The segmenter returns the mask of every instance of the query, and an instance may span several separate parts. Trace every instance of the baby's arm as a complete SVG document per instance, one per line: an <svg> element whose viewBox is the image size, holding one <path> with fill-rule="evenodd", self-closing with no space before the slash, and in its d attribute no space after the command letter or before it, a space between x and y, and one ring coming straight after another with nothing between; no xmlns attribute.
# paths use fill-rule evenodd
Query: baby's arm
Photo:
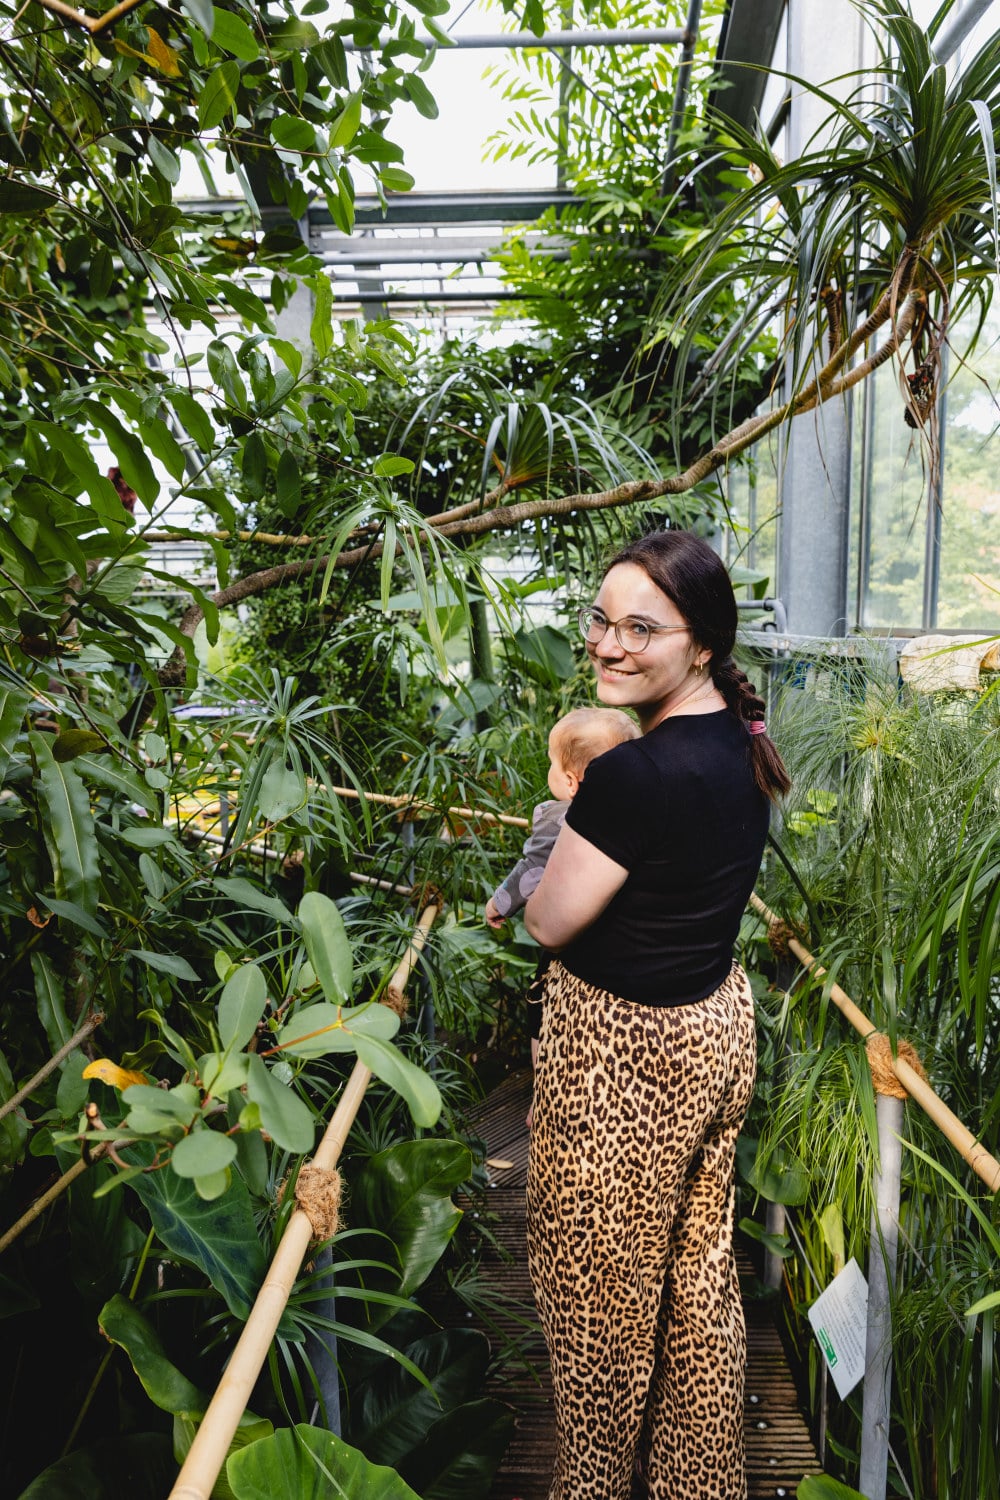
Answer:
<svg viewBox="0 0 1000 1500"><path fill-rule="evenodd" d="M523 908L529 897L537 887L565 817L568 803L547 800L534 810L532 830L525 844L522 857L488 901L485 910L485 919L490 928L499 929L508 918Z"/></svg>

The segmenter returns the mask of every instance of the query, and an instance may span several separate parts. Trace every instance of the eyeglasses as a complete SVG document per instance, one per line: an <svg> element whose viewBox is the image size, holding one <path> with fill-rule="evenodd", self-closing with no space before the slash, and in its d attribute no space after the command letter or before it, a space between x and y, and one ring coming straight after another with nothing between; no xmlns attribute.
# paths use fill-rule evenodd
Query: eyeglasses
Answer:
<svg viewBox="0 0 1000 1500"><path fill-rule="evenodd" d="M648 622L636 616L628 615L616 621L609 620L599 608L591 606L579 609L578 621L581 632L588 644L597 645L603 640L609 628L613 628L616 640L621 648L631 654L639 654L647 648L654 634L691 629L686 625L665 625Z"/></svg>

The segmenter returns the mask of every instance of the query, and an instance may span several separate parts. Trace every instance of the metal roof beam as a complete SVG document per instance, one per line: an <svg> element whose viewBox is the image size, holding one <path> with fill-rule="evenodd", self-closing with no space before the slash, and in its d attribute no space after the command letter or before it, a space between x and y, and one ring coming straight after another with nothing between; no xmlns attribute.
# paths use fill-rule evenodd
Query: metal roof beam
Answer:
<svg viewBox="0 0 1000 1500"><path fill-rule="evenodd" d="M429 36L415 38L425 47L448 51L470 49L512 50L523 49L556 48L680 45L687 40L688 33L682 28L635 28L611 30L568 30L544 33L539 36L523 31L488 35L480 34L462 35L450 38L450 47L443 48L436 38ZM344 48L348 53L372 51L379 43L363 45L345 37Z"/></svg>
<svg viewBox="0 0 1000 1500"><path fill-rule="evenodd" d="M748 129L752 128L761 106L767 81L767 69L771 65L785 7L785 0L731 0L724 18L715 67L721 86L711 92L709 104Z"/></svg>

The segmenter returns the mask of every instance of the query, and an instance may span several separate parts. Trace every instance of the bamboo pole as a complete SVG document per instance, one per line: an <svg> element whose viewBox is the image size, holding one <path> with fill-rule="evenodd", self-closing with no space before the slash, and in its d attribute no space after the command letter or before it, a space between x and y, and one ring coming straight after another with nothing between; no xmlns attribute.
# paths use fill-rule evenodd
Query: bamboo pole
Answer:
<svg viewBox="0 0 1000 1500"><path fill-rule="evenodd" d="M67 1040L49 1060L23 1087L0 1106L0 1120L12 1111L73 1051L99 1026L104 1022L104 1012L95 1012L85 1021L74 1035Z"/></svg>
<svg viewBox="0 0 1000 1500"><path fill-rule="evenodd" d="M405 795L397 796L369 792L359 793L356 789L336 786L322 788L337 796L400 808L441 813L479 822L493 823L520 828L530 828L530 819L521 816L497 814L467 807L449 807L442 810L432 803L421 801Z"/></svg>
<svg viewBox="0 0 1000 1500"><path fill-rule="evenodd" d="M89 1159L82 1157L69 1168L50 1188L34 1201L30 1207L0 1238L0 1254L16 1240L23 1231L43 1213L45 1209L77 1179L102 1152L98 1145Z"/></svg>
<svg viewBox="0 0 1000 1500"><path fill-rule="evenodd" d="M893 1056L891 1060L894 1073L904 1089L917 1102L968 1164L992 1192L1000 1191L1000 1163L980 1142L913 1067L901 1058ZM853 1027L865 1038L878 1031L874 1024L836 983L830 985L830 998ZM828 972L811 953L795 937L789 936L787 940L789 950L819 979ZM756 894L751 893L750 904L769 926L781 925L780 920Z"/></svg>
<svg viewBox="0 0 1000 1500"><path fill-rule="evenodd" d="M280 1321L313 1235L312 1224L303 1210L297 1207L291 1216L254 1305L174 1485L168 1500L208 1500L225 1460ZM336 1166L370 1080L371 1072L358 1060L311 1163L331 1172ZM403 991L440 908L429 904L421 914L407 949L389 984L389 989Z"/></svg>

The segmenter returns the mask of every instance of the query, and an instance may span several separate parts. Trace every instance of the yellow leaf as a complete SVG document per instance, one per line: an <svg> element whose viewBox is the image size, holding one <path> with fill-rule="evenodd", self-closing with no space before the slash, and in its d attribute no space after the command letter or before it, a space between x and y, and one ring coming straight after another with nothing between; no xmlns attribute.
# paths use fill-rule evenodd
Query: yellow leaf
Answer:
<svg viewBox="0 0 1000 1500"><path fill-rule="evenodd" d="M181 71L176 52L163 39L153 28L147 27L149 54L150 59L159 70L168 76L174 77L179 76Z"/></svg>
<svg viewBox="0 0 1000 1500"><path fill-rule="evenodd" d="M121 54L149 62L154 61L146 54L137 50L118 38L114 38L113 43L114 49Z"/></svg>
<svg viewBox="0 0 1000 1500"><path fill-rule="evenodd" d="M136 1084L146 1084L150 1081L143 1073L122 1068L108 1059L102 1058L89 1063L84 1069L82 1075L84 1079L95 1078L122 1091Z"/></svg>

